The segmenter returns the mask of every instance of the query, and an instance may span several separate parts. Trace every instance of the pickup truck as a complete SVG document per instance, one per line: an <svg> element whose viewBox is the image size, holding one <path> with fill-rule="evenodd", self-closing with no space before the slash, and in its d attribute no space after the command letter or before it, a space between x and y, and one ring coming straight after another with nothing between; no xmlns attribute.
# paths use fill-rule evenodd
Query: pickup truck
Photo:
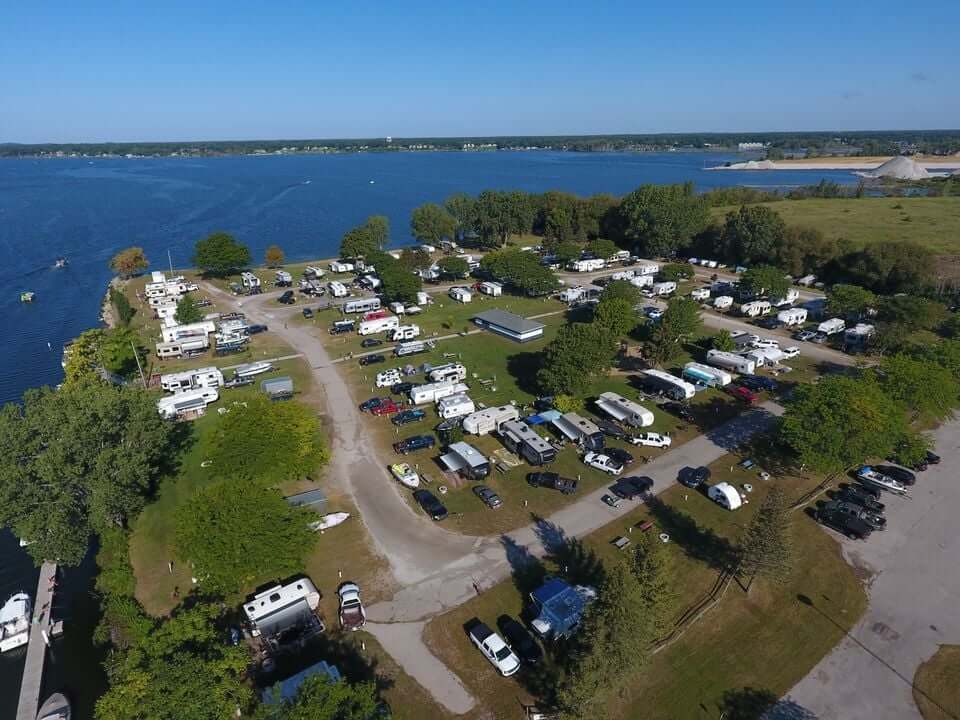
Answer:
<svg viewBox="0 0 960 720"><path fill-rule="evenodd" d="M576 492L577 488L577 480L563 477L556 473L552 472L534 472L528 474L526 479L529 484L534 487L543 487L556 490L564 494L572 494Z"/></svg>
<svg viewBox="0 0 960 720"><path fill-rule="evenodd" d="M517 672L520 668L520 661L503 639L482 622L475 620L469 630L469 637L473 643L502 676L507 677Z"/></svg>
<svg viewBox="0 0 960 720"><path fill-rule="evenodd" d="M339 617L341 628L345 630L355 631L360 629L364 626L366 618L360 595L360 590L357 584L350 582L345 582L338 588L339 604Z"/></svg>

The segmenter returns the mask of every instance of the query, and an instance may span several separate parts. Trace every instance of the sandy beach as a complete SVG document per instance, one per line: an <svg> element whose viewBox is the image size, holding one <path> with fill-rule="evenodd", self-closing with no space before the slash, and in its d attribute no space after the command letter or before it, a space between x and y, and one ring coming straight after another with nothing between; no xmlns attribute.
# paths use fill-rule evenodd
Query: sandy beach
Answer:
<svg viewBox="0 0 960 720"><path fill-rule="evenodd" d="M863 171L876 170L880 165L894 158L889 157L849 157L823 158L769 161L770 160L755 160L708 168L712 170L840 170ZM945 170L960 169L960 157L928 157L912 157L920 167L929 170Z"/></svg>

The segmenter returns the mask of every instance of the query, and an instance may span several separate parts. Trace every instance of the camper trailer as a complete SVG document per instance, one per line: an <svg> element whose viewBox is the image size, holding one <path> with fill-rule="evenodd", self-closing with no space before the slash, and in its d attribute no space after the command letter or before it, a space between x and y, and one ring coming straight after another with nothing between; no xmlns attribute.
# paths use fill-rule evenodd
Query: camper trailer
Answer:
<svg viewBox="0 0 960 720"><path fill-rule="evenodd" d="M562 302L570 303L578 300L585 294L586 289L580 286L571 287L563 289L558 295L558 299Z"/></svg>
<svg viewBox="0 0 960 720"><path fill-rule="evenodd" d="M567 269L574 272L592 272L600 270L604 268L606 264L605 260L597 258L592 259L580 260L573 260L567 263Z"/></svg>
<svg viewBox="0 0 960 720"><path fill-rule="evenodd" d="M305 278L310 279L317 279L321 278L325 275L325 271L321 268L316 266L308 266L304 268L303 274Z"/></svg>
<svg viewBox="0 0 960 720"><path fill-rule="evenodd" d="M417 405L431 403L452 395L465 393L469 389L467 385L453 380L448 380L426 384L416 385L410 389L409 397L412 404Z"/></svg>
<svg viewBox="0 0 960 720"><path fill-rule="evenodd" d="M204 414L207 405L220 399L217 388L207 387L197 388L161 398L157 403L158 413L165 419L175 419Z"/></svg>
<svg viewBox="0 0 960 720"><path fill-rule="evenodd" d="M408 342L403 342L397 345L394 349L394 354L396 357L400 357L422 353L429 351L433 346L432 342L416 341L412 341Z"/></svg>
<svg viewBox="0 0 960 720"><path fill-rule="evenodd" d="M421 291L417 291L417 305L421 306L425 306L432 303L432 299L428 293Z"/></svg>
<svg viewBox="0 0 960 720"><path fill-rule="evenodd" d="M779 322L787 326L794 326L801 325L805 323L808 315L807 310L803 308L789 308L791 309L779 311L776 317Z"/></svg>
<svg viewBox="0 0 960 720"><path fill-rule="evenodd" d="M187 337L202 335L207 335L216 331L216 324L212 321L202 321L202 322L185 325L180 325L168 328L166 327L161 328L161 334L163 342L172 342L183 339Z"/></svg>
<svg viewBox="0 0 960 720"><path fill-rule="evenodd" d="M785 353L777 347L759 347L746 352L743 356L754 361L756 367L762 367L775 366L786 357Z"/></svg>
<svg viewBox="0 0 960 720"><path fill-rule="evenodd" d="M656 282L651 285L648 292L653 294L651 296L661 297L669 295L675 292L677 288L677 283L672 281L666 282Z"/></svg>
<svg viewBox="0 0 960 720"><path fill-rule="evenodd" d="M707 300L710 296L710 288L698 288L691 291L690 296L693 300L700 302Z"/></svg>
<svg viewBox="0 0 960 720"><path fill-rule="evenodd" d="M396 341L407 340L411 340L422 334L418 325L412 324L414 325L408 325L400 326L394 329L391 335L391 340Z"/></svg>
<svg viewBox="0 0 960 720"><path fill-rule="evenodd" d="M597 425L575 413L569 412L553 420L553 424L561 434L571 441L580 444L584 449L592 451L601 450L604 446L604 437Z"/></svg>
<svg viewBox="0 0 960 720"><path fill-rule="evenodd" d="M519 419L519 412L515 405L509 405L487 408L473 413L464 418L462 424L464 432L479 435L485 435L498 430L502 424Z"/></svg>
<svg viewBox="0 0 960 720"><path fill-rule="evenodd" d="M817 329L817 331L829 336L845 331L846 325L844 320L840 318L833 318L820 323Z"/></svg>
<svg viewBox="0 0 960 720"><path fill-rule="evenodd" d="M279 270L275 272L274 285L278 287L290 287L293 283L293 278L290 272Z"/></svg>
<svg viewBox="0 0 960 720"><path fill-rule="evenodd" d="M466 378L466 367L459 363L455 364L451 363L430 368L426 376L433 382L437 382L447 380L454 380L461 381Z"/></svg>
<svg viewBox="0 0 960 720"><path fill-rule="evenodd" d="M368 335L391 331L396 331L400 326L400 321L398 317L394 315L390 316L366 320L362 321L358 326L357 331L359 335Z"/></svg>
<svg viewBox="0 0 960 720"><path fill-rule="evenodd" d="M756 368L756 364L754 360L743 356L728 352L712 349L707 351L706 362L713 366L730 370L743 374L753 374Z"/></svg>
<svg viewBox="0 0 960 720"><path fill-rule="evenodd" d="M710 387L723 387L732 383L732 376L724 370L699 363L693 362L689 362L684 365L683 377L697 384L704 385Z"/></svg>
<svg viewBox="0 0 960 720"><path fill-rule="evenodd" d="M343 311L346 313L364 313L381 309L381 302L379 298L365 298L348 302L343 305Z"/></svg>
<svg viewBox="0 0 960 720"><path fill-rule="evenodd" d="M327 287L332 297L337 298L345 297L348 295L348 291L346 287L343 283L336 281L332 281L327 284Z"/></svg>
<svg viewBox="0 0 960 720"><path fill-rule="evenodd" d="M315 613L320 601L320 594L310 579L303 577L292 581L285 585L274 585L251 597L244 603L243 608L253 636L271 639L286 634L302 637L304 628L323 628Z"/></svg>
<svg viewBox="0 0 960 720"><path fill-rule="evenodd" d="M784 297L783 298L773 299L771 301L774 307L781 307L787 305L792 305L799 297L799 291L795 288L788 288Z"/></svg>
<svg viewBox="0 0 960 720"><path fill-rule="evenodd" d="M597 407L616 420L624 423L633 427L647 427L653 424L655 420L654 414L642 406L616 393L610 392L605 392L600 394L596 402Z"/></svg>
<svg viewBox="0 0 960 720"><path fill-rule="evenodd" d="M713 305L715 309L720 310L726 310L732 307L734 300L732 296L722 295L714 298Z"/></svg>
<svg viewBox="0 0 960 720"><path fill-rule="evenodd" d="M448 292L449 297L454 300L461 303L469 303L472 299L472 293L468 288L460 286L452 287Z"/></svg>
<svg viewBox="0 0 960 720"><path fill-rule="evenodd" d="M336 273L342 273L353 272L356 266L352 263L338 261L334 261L329 264L330 271Z"/></svg>
<svg viewBox="0 0 960 720"><path fill-rule="evenodd" d="M470 480L480 480L488 476L490 471L490 464L488 459L475 448L465 442L456 442L449 445L447 454L440 457L440 461L449 471L456 472Z"/></svg>
<svg viewBox="0 0 960 720"><path fill-rule="evenodd" d="M223 373L217 368L212 366L191 370L161 375L160 382L161 388L165 391L174 393L201 388L214 388L222 386L224 382Z"/></svg>
<svg viewBox="0 0 960 720"><path fill-rule="evenodd" d="M660 370L650 369L642 372L642 380L644 387L649 388L651 392L664 395L672 399L680 401L693 398L695 394L695 387L682 379Z"/></svg>
<svg viewBox="0 0 960 720"><path fill-rule="evenodd" d="M261 280L251 272L245 271L241 273L241 284L246 289L253 289L261 287Z"/></svg>
<svg viewBox="0 0 960 720"><path fill-rule="evenodd" d="M764 315L770 311L772 307L770 302L757 300L741 304L739 310L742 315L746 317L757 317Z"/></svg>
<svg viewBox="0 0 960 720"><path fill-rule="evenodd" d="M158 359L165 359L178 358L195 353L201 353L205 351L209 348L209 338L205 335L197 335L199 336L186 337L177 341L156 343L156 352Z"/></svg>
<svg viewBox="0 0 960 720"><path fill-rule="evenodd" d="M494 297L498 297L502 295L503 289L503 285L499 283L489 281L480 283L478 287L479 291L483 294Z"/></svg>
<svg viewBox="0 0 960 720"><path fill-rule="evenodd" d="M844 342L847 350L860 350L864 349L869 339L875 332L875 325L859 323L852 328L847 328L844 333Z"/></svg>
<svg viewBox="0 0 960 720"><path fill-rule="evenodd" d="M557 452L553 446L526 424L514 419L502 423L497 430L502 442L507 449L526 460L530 465L539 466L552 462L556 458Z"/></svg>
<svg viewBox="0 0 960 720"><path fill-rule="evenodd" d="M732 511L741 507L742 503L741 497L736 489L730 484L726 482L721 482L708 488L708 497L722 507Z"/></svg>
<svg viewBox="0 0 960 720"><path fill-rule="evenodd" d="M629 279L630 284L638 288L644 288L651 287L654 283L654 275L646 275L636 274Z"/></svg>
<svg viewBox="0 0 960 720"><path fill-rule="evenodd" d="M465 393L461 392L437 400L437 414L445 420L462 417L470 414L476 411L475 403Z"/></svg>
<svg viewBox="0 0 960 720"><path fill-rule="evenodd" d="M650 262L641 262L634 266L634 270L637 275L655 275L660 272L660 267L658 263Z"/></svg>

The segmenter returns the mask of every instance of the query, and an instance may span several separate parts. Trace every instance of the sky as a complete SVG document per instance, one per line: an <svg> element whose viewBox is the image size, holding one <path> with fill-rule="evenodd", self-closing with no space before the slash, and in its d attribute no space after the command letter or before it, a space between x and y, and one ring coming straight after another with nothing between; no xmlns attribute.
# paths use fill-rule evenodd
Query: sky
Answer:
<svg viewBox="0 0 960 720"><path fill-rule="evenodd" d="M958 0L790 3L645 2L487 0L483 2L365 2L204 0L164 2L5 0L0 41L0 142L26 142L403 137L676 132L960 128L960 51L957 46L960 6Z"/></svg>

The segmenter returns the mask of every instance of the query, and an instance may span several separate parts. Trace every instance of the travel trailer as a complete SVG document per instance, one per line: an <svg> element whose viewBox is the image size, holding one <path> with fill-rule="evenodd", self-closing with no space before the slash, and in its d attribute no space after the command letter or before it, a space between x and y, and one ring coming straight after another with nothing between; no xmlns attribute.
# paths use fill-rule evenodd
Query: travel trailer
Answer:
<svg viewBox="0 0 960 720"><path fill-rule="evenodd" d="M478 287L479 291L483 294L495 297L502 296L503 288L502 284L494 282L482 282Z"/></svg>
<svg viewBox="0 0 960 720"><path fill-rule="evenodd" d="M206 387L221 387L224 382L223 373L217 368L212 366L175 373L161 375L160 382L161 388L165 391L174 393Z"/></svg>
<svg viewBox="0 0 960 720"><path fill-rule="evenodd" d="M598 258L593 259L579 260L573 260L567 263L567 269L574 272L593 272L603 269L606 265L606 261Z"/></svg>
<svg viewBox="0 0 960 720"><path fill-rule="evenodd" d="M693 300L702 302L710 298L710 289L706 288L698 288L691 291L690 296Z"/></svg>
<svg viewBox="0 0 960 720"><path fill-rule="evenodd" d="M551 462L556 458L557 452L553 446L526 424L514 419L502 423L497 431L502 442L507 449L526 460L530 465L539 466Z"/></svg>
<svg viewBox="0 0 960 720"><path fill-rule="evenodd" d="M465 442L455 442L448 447L448 453L440 457L440 461L449 471L456 472L471 480L480 480L488 476L490 471L490 464L488 459L475 448Z"/></svg>
<svg viewBox="0 0 960 720"><path fill-rule="evenodd" d="M465 416L477 411L474 402L464 393L459 393L437 400L437 414L444 419L451 419Z"/></svg>
<svg viewBox="0 0 960 720"><path fill-rule="evenodd" d="M691 399L695 394L695 387L682 379L660 370L651 369L642 371L642 381L644 386L655 392L679 401Z"/></svg>
<svg viewBox="0 0 960 720"><path fill-rule="evenodd" d="M750 301L752 302L742 303L739 309L741 314L747 317L758 317L767 313L772 309L771 303L764 301Z"/></svg>
<svg viewBox="0 0 960 720"><path fill-rule="evenodd" d="M448 364L434 367L429 370L427 377L433 382L438 382L448 380L454 380L461 381L466 378L466 370L464 365L457 363L455 364Z"/></svg>
<svg viewBox="0 0 960 720"><path fill-rule="evenodd" d="M840 318L833 318L820 323L817 329L818 331L827 335L833 335L844 331L846 327L846 324L844 320Z"/></svg>
<svg viewBox="0 0 960 720"><path fill-rule="evenodd" d="M787 326L792 326L801 325L806 322L808 313L806 309L802 308L792 308L778 312L776 317L779 322Z"/></svg>
<svg viewBox="0 0 960 720"><path fill-rule="evenodd" d="M706 362L710 365L734 371L743 374L753 374L756 368L756 364L754 360L733 353L712 349L707 351Z"/></svg>
<svg viewBox="0 0 960 720"><path fill-rule="evenodd" d="M367 335L391 331L394 331L400 327L400 320L396 315L394 315L362 321L358 326L357 331L359 335Z"/></svg>
<svg viewBox="0 0 960 720"><path fill-rule="evenodd" d="M419 326L415 324L409 325L400 326L394 329L391 335L391 340L395 341L410 340L418 337L421 333Z"/></svg>
<svg viewBox="0 0 960 720"><path fill-rule="evenodd" d="M434 402L447 397L458 394L462 394L469 390L468 385L452 380L441 381L413 386L409 393L409 397L412 404L419 405Z"/></svg>
<svg viewBox="0 0 960 720"><path fill-rule="evenodd" d="M724 310L728 309L732 306L734 301L733 297L724 295L714 298L713 305L715 309L720 310Z"/></svg>
<svg viewBox="0 0 960 720"><path fill-rule="evenodd" d="M157 403L158 413L165 419L176 419L191 416L203 415L208 404L215 402L220 398L217 388L207 387L202 387L197 389L177 393L161 398Z"/></svg>
<svg viewBox="0 0 960 720"><path fill-rule="evenodd" d="M740 508L742 504L742 500L737 490L730 484L726 482L721 482L708 488L708 497L722 507L732 511Z"/></svg>
<svg viewBox="0 0 960 720"><path fill-rule="evenodd" d="M203 321L201 322L171 327L162 327L161 330L162 341L169 343L189 337L201 335L206 335L216 332L216 324L212 321Z"/></svg>
<svg viewBox="0 0 960 720"><path fill-rule="evenodd" d="M732 382L732 376L724 370L699 363L693 362L686 363L682 374L684 378L698 384L710 387L722 387L728 385Z"/></svg>
<svg viewBox="0 0 960 720"><path fill-rule="evenodd" d="M660 270L660 266L658 263L650 262L639 262L633 269L637 275L656 275Z"/></svg>
<svg viewBox="0 0 960 720"><path fill-rule="evenodd" d="M587 450L595 451L604 448L604 437L597 425L575 413L569 412L553 420L552 423L562 435L571 441L579 444Z"/></svg>
<svg viewBox="0 0 960 720"><path fill-rule="evenodd" d="M468 288L459 286L457 287L452 287L448 292L449 297L454 300L461 303L469 303L472 299L472 294Z"/></svg>
<svg viewBox="0 0 960 720"><path fill-rule="evenodd" d="M346 287L343 283L336 281L331 281L326 285L332 297L337 298L347 297L348 291Z"/></svg>
<svg viewBox="0 0 960 720"><path fill-rule="evenodd" d="M261 281L257 276L250 272L241 272L241 283L244 288L249 289L259 288L261 285Z"/></svg>
<svg viewBox="0 0 960 720"><path fill-rule="evenodd" d="M519 412L516 406L508 404L501 406L488 408L477 411L465 417L462 423L464 432L479 435L485 435L498 430L502 424L519 419Z"/></svg>
<svg viewBox="0 0 960 720"><path fill-rule="evenodd" d="M352 263L338 261L334 261L329 264L330 271L336 273L342 273L353 272L356 266Z"/></svg>
<svg viewBox="0 0 960 720"><path fill-rule="evenodd" d="M634 427L647 427L653 424L655 420L654 414L642 406L614 392L605 392L600 394L595 404L604 412L618 421Z"/></svg>
<svg viewBox="0 0 960 720"><path fill-rule="evenodd" d="M375 310L379 310L381 306L380 298L366 298L347 302L343 306L344 313L363 313Z"/></svg>

